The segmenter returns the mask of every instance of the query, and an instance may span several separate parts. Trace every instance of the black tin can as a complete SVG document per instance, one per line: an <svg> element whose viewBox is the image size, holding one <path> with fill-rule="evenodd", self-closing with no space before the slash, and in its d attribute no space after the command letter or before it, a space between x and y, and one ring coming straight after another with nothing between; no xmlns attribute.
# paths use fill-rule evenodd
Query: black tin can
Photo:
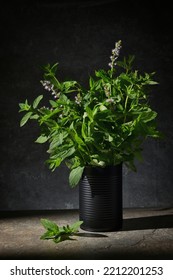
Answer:
<svg viewBox="0 0 173 280"><path fill-rule="evenodd" d="M79 185L79 218L83 223L80 228L89 231L116 231L122 229L122 168L122 164L114 166L108 166L104 168L99 167L95 167L89 166L85 167L82 178Z"/></svg>

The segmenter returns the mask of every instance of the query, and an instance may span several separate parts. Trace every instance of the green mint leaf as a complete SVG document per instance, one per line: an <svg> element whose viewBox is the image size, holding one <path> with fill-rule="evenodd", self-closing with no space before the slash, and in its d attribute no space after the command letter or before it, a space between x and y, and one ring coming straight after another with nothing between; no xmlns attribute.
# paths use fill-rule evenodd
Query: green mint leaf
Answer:
<svg viewBox="0 0 173 280"><path fill-rule="evenodd" d="M26 113L23 117L20 122L20 127L24 126L30 118L32 114L32 112L27 112L29 113Z"/></svg>
<svg viewBox="0 0 173 280"><path fill-rule="evenodd" d="M82 176L84 168L83 166L79 166L75 168L70 172L69 179L69 183L71 187L75 187L79 182Z"/></svg>
<svg viewBox="0 0 173 280"><path fill-rule="evenodd" d="M55 237L55 233L51 231L48 231L46 232L39 238L43 240L52 239Z"/></svg>
<svg viewBox="0 0 173 280"><path fill-rule="evenodd" d="M74 231L72 232L77 232L78 230L78 229L83 222L84 221L79 221L75 222L75 223L71 225L72 230Z"/></svg>
<svg viewBox="0 0 173 280"><path fill-rule="evenodd" d="M37 143L41 143L41 144L46 142L48 139L48 137L44 135L42 135L38 137L35 142Z"/></svg>
<svg viewBox="0 0 173 280"><path fill-rule="evenodd" d="M43 95L38 96L34 101L33 104L33 108L36 109L43 97Z"/></svg>
<svg viewBox="0 0 173 280"><path fill-rule="evenodd" d="M47 219L41 219L41 223L44 227L46 229L51 231L55 233L58 233L59 232L59 228L58 225L51 221Z"/></svg>

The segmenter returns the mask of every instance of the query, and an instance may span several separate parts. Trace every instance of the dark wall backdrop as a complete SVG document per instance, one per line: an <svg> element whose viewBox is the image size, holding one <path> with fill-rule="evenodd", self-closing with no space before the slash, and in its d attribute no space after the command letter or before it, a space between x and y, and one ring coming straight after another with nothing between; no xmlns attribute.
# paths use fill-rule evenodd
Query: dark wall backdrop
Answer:
<svg viewBox="0 0 173 280"><path fill-rule="evenodd" d="M0 19L0 139L0 210L56 209L78 208L78 188L70 189L68 183L68 169L63 165L53 173L45 166L44 162L47 158L46 147L35 143L39 131L36 125L30 123L22 128L18 127L22 115L18 113L18 103L23 102L26 98L31 101L44 91L40 83L43 73L41 68L44 64L59 62L59 78L64 79L75 79L86 85L89 75L96 69L108 67L109 57L115 41L122 40L123 47L120 56L131 54L136 56L136 67L147 72L156 71L155 79L159 82L159 86L154 86L150 101L153 107L158 113L158 126L165 134L165 140L148 140L144 146L144 163L137 162L138 173L134 173L124 168L123 189L124 207L173 207L173 169L172 165L173 151L173 118L172 114L173 102L173 76L172 55L173 51L172 32L172 19L171 8L168 1L138 1L132 0L116 1L90 0L80 1L36 0L34 1L7 1L1 6Z"/></svg>

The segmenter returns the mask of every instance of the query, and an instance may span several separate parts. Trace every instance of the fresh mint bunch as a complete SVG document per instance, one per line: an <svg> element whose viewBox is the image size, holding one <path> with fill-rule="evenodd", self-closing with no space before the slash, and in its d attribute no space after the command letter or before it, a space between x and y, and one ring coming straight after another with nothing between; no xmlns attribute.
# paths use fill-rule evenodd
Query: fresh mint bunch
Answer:
<svg viewBox="0 0 173 280"><path fill-rule="evenodd" d="M105 70L104 69L96 70L93 76L89 76L88 87L84 88L79 82L70 80L64 82L57 78L58 62L51 66L50 63L44 67L44 73L42 83L45 93L51 97L49 101L49 106L40 105L43 101L43 95L39 95L30 105L27 100L23 103L19 104L20 108L20 112L26 112L21 120L20 126L24 125L30 120L36 121L40 127L40 133L35 142L41 144L46 143L48 146L48 151L49 156L46 162L51 170L53 171L64 162L70 170L69 181L71 187L76 186L80 180L85 166L96 166L100 167L113 166L123 163L132 170L137 171L134 163L135 159L142 159L143 142L149 137L156 138L162 136L157 127L157 112L150 107L150 88L158 84L153 78L155 73L142 73L133 67L134 56L130 55L119 60L120 51L122 47L120 39L115 45L110 57L109 68Z"/></svg>
<svg viewBox="0 0 173 280"><path fill-rule="evenodd" d="M55 243L59 243L66 240L75 240L71 237L78 234L78 229L83 222L82 221L78 221L71 225L72 226L67 225L67 226L60 227L55 223L54 222L47 219L41 219L41 223L46 230L47 230L39 239L46 240L52 239Z"/></svg>

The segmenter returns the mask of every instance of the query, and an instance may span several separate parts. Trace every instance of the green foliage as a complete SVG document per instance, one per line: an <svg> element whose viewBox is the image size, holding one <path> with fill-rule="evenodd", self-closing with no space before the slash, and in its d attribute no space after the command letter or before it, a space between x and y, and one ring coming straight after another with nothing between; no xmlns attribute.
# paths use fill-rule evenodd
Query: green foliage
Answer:
<svg viewBox="0 0 173 280"><path fill-rule="evenodd" d="M158 83L153 80L154 73L141 73L137 70L133 70L134 56L125 57L122 61L118 60L119 52L122 43L119 41L112 52L110 67L107 71L102 69L95 71L94 77L89 77L88 88L84 88L76 81L61 81L57 79L56 74L58 67L58 62L52 66L49 64L44 67L44 80L41 82L46 90L53 95L53 100L49 101L51 107L39 106L43 99L43 95L38 96L30 106L26 99L25 103L20 103L20 112L27 112L20 121L20 126L24 125L30 120L36 121L40 127L40 134L36 140L36 143L47 143L49 157L47 163L53 172L64 161L70 170L69 181L72 187L77 185L82 175L85 166L89 165L102 167L124 163L130 168L135 171L136 169L134 163L135 158L142 159L142 143L149 137L157 138L161 135L157 128L156 118L157 114L151 107L149 103L149 98L150 88Z"/></svg>
<svg viewBox="0 0 173 280"><path fill-rule="evenodd" d="M41 223L47 231L40 237L40 239L47 240L52 239L55 243L59 243L66 240L75 240L71 238L72 236L77 235L78 231L78 229L83 222L82 221L78 221L71 225L72 226L66 225L68 226L59 227L58 225L51 221L47 219L41 219Z"/></svg>
<svg viewBox="0 0 173 280"><path fill-rule="evenodd" d="M78 183L82 175L84 168L84 166L79 166L73 169L72 170L70 173L69 179L71 187L75 187Z"/></svg>

